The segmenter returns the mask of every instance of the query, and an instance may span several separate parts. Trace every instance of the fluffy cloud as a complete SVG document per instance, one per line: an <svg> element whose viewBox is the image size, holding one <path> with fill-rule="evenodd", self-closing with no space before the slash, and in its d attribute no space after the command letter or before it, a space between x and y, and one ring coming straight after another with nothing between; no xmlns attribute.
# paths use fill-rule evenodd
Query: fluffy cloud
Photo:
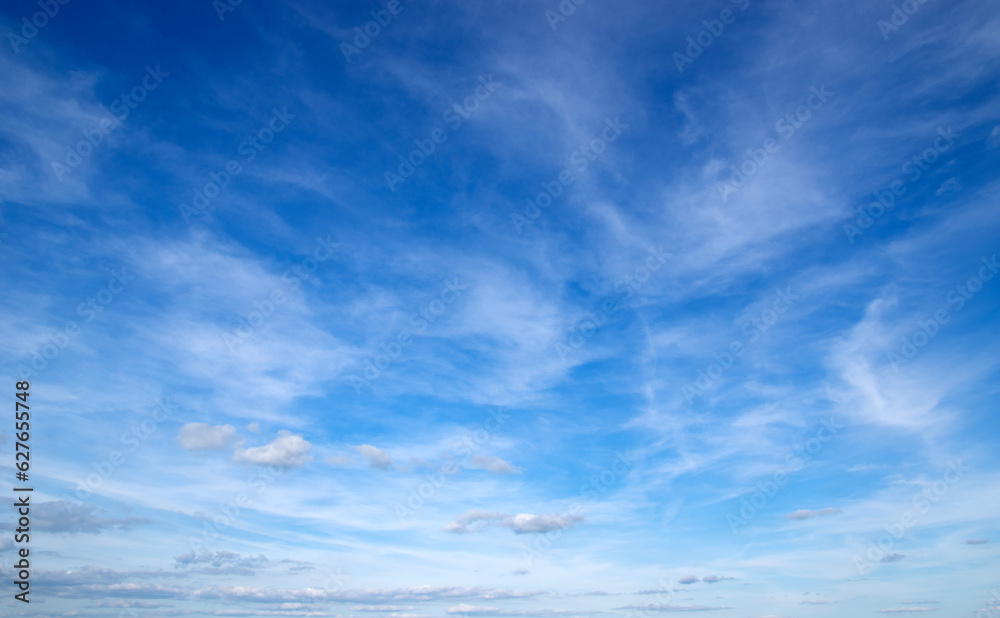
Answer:
<svg viewBox="0 0 1000 618"><path fill-rule="evenodd" d="M582 516L554 514L537 515L525 514L519 514L501 521L501 525L512 528L516 534L533 533L542 533L558 529L567 528L582 520Z"/></svg>
<svg viewBox="0 0 1000 618"><path fill-rule="evenodd" d="M841 513L841 510L834 508L826 508L816 511L805 509L800 510L790 513L785 516L787 519L798 520L803 520L812 518L818 516L822 516Z"/></svg>
<svg viewBox="0 0 1000 618"><path fill-rule="evenodd" d="M570 527L576 523L582 521L582 517L574 515L550 514L536 515L523 513L512 516L479 510L470 510L445 527L445 531L455 533L480 532L486 530L492 521L498 521L501 526L511 528L516 534L537 533L542 533Z"/></svg>
<svg viewBox="0 0 1000 618"><path fill-rule="evenodd" d="M491 456L476 455L471 458L467 467L474 469L479 469L500 474L518 474L522 472L522 469L512 465L499 457Z"/></svg>
<svg viewBox="0 0 1000 618"><path fill-rule="evenodd" d="M176 439L177 443L186 450L225 450L238 442L239 437L234 426L230 425L213 426L208 424L192 422L182 426Z"/></svg>
<svg viewBox="0 0 1000 618"><path fill-rule="evenodd" d="M353 447L355 451L364 456L372 467L384 470L392 469L394 466L392 459L383 451L372 445L364 444L362 445Z"/></svg>
<svg viewBox="0 0 1000 618"><path fill-rule="evenodd" d="M288 466L301 466L313 460L309 452L311 445L302 436L286 430L278 431L278 436L272 443L262 446L245 449L237 448L233 456L233 461L260 464L272 464Z"/></svg>

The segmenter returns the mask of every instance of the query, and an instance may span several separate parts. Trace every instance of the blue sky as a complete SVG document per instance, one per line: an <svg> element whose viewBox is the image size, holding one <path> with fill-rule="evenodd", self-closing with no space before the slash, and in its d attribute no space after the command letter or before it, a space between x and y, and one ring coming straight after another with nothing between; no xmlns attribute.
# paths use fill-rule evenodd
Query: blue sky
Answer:
<svg viewBox="0 0 1000 618"><path fill-rule="evenodd" d="M44 616L653 616L671 614L748 618L927 613L940 616L1000 615L997 439L1000 191L1000 6L987 2L581 2L548 0L482 4L443 0L127 3L13 1L1 8L0 271L7 301L0 305L0 353L9 383L31 380L33 513L31 605L16 602L7 584L2 613ZM13 425L5 423L0 439L4 470L13 476ZM16 548L7 522L0 556L9 582Z"/></svg>

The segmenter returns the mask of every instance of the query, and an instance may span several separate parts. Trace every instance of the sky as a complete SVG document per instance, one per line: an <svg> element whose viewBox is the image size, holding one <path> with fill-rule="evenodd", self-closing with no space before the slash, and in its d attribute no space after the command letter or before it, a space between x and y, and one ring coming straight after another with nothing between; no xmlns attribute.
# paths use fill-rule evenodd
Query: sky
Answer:
<svg viewBox="0 0 1000 618"><path fill-rule="evenodd" d="M966 617L1000 616L1000 420L1000 334L1000 5L984 0L622 2L563 0L188 1L12 0L0 6L0 282L0 362L12 410L0 424L0 467L13 486L31 486L30 542L16 541L15 491L4 497L1 614L38 616L716 616L720 618L800 618L891 614ZM15 482L15 392L30 383L30 482ZM21 548L30 548L30 604L15 598Z"/></svg>

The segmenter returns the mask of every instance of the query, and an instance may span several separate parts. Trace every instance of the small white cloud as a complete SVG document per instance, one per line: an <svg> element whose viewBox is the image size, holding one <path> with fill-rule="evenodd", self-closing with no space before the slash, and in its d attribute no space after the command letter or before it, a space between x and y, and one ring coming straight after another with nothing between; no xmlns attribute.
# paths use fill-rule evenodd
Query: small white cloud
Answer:
<svg viewBox="0 0 1000 618"><path fill-rule="evenodd" d="M251 432L257 434L259 434L261 430L258 422L251 422L251 423L247 425L247 429Z"/></svg>
<svg viewBox="0 0 1000 618"><path fill-rule="evenodd" d="M516 534L535 533L542 533L570 527L582 520L582 517L574 515L550 514L539 515L525 514L519 514L512 517L505 518L500 525L512 528Z"/></svg>
<svg viewBox="0 0 1000 618"><path fill-rule="evenodd" d="M450 614L494 614L501 611L500 609L493 607L480 607L468 605L463 603L456 606L448 607L445 611Z"/></svg>
<svg viewBox="0 0 1000 618"><path fill-rule="evenodd" d="M349 457L341 455L327 457L326 461L330 464L335 466L342 467L348 467L353 466L354 460Z"/></svg>
<svg viewBox="0 0 1000 618"><path fill-rule="evenodd" d="M352 448L367 459L372 467L384 470L392 469L394 465L392 460L386 453L374 446L366 444L361 445Z"/></svg>
<svg viewBox="0 0 1000 618"><path fill-rule="evenodd" d="M476 509L468 511L456 519L456 521L449 524L443 529L447 532L455 533L482 532L488 527L489 522L497 520L502 520L508 516L500 513L492 513L487 511ZM470 524L480 524L471 529L469 527Z"/></svg>
<svg viewBox="0 0 1000 618"><path fill-rule="evenodd" d="M875 464L857 464L847 469L847 472L867 472L877 470L884 468L884 466Z"/></svg>
<svg viewBox="0 0 1000 618"><path fill-rule="evenodd" d="M717 607L697 605L678 605L656 604L653 603L644 605L631 605L614 608L624 610L639 610L643 612L653 611L662 612L677 612L682 613L734 609L730 607Z"/></svg>
<svg viewBox="0 0 1000 618"><path fill-rule="evenodd" d="M176 439L177 443L186 450L225 450L239 441L239 437L234 426L230 425L213 426L205 423L188 423L182 426Z"/></svg>
<svg viewBox="0 0 1000 618"><path fill-rule="evenodd" d="M707 583L716 583L722 581L730 580L734 580L737 578L729 577L722 577L713 575L710 575L702 577L701 581Z"/></svg>
<svg viewBox="0 0 1000 618"><path fill-rule="evenodd" d="M523 513L512 516L503 514L474 509L467 512L445 527L445 531L453 533L483 532L488 528L491 522L498 521L500 525L512 529L516 534L541 533L570 527L584 518L574 515L550 514L536 515ZM475 525L470 528L471 523Z"/></svg>
<svg viewBox="0 0 1000 618"><path fill-rule="evenodd" d="M237 448L233 456L233 461L260 464L272 464L288 466L301 466L312 460L309 450L311 446L301 435L293 434L285 429L278 432L278 436L272 443L262 446L243 449Z"/></svg>
<svg viewBox="0 0 1000 618"><path fill-rule="evenodd" d="M523 470L509 463L498 457L490 456L476 455L471 458L468 467L474 469L480 469L499 474L520 474Z"/></svg>
<svg viewBox="0 0 1000 618"><path fill-rule="evenodd" d="M800 510L790 513L785 516L787 519L798 520L803 520L812 518L818 516L822 516L841 513L841 510L834 508L826 508L816 511L805 509Z"/></svg>

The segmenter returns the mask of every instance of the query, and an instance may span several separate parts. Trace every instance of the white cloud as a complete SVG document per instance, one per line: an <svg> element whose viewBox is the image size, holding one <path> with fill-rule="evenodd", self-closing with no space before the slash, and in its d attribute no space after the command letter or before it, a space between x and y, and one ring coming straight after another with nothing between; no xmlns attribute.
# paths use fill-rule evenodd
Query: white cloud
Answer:
<svg viewBox="0 0 1000 618"><path fill-rule="evenodd" d="M701 581L707 583L716 583L722 581L730 580L734 580L737 578L729 577L722 577L713 575L703 576Z"/></svg>
<svg viewBox="0 0 1000 618"><path fill-rule="evenodd" d="M519 474L523 470L498 457L492 456L475 455L470 460L468 467L474 469L479 469L500 474Z"/></svg>
<svg viewBox="0 0 1000 618"><path fill-rule="evenodd" d="M512 528L516 534L531 533L543 533L558 529L567 528L582 520L582 516L554 514L535 515L527 514L519 514L501 521L501 525Z"/></svg>
<svg viewBox="0 0 1000 618"><path fill-rule="evenodd" d="M502 520L506 518L506 515L499 513L492 513L487 511L476 509L468 511L456 519L456 521L449 524L444 528L445 531L455 533L466 533L472 531L482 532L487 528L490 521ZM480 524L470 530L469 524Z"/></svg>
<svg viewBox="0 0 1000 618"><path fill-rule="evenodd" d="M383 451L372 445L365 444L353 447L355 451L364 456L372 467L384 470L392 469L394 465L392 459Z"/></svg>
<svg viewBox="0 0 1000 618"><path fill-rule="evenodd" d="M175 561L179 563L187 566L199 564L208 564L215 567L231 566L250 567L260 567L266 565L269 561L264 555L260 554L256 556L243 556L237 553L221 550L213 553L208 551L197 554L193 551L187 553L180 556L175 557Z"/></svg>
<svg viewBox="0 0 1000 618"><path fill-rule="evenodd" d="M176 439L179 445L186 450L225 450L239 441L239 437L234 426L230 425L213 426L208 424L192 422L182 426Z"/></svg>
<svg viewBox="0 0 1000 618"><path fill-rule="evenodd" d="M550 610L506 610L494 607L474 606L463 603L456 606L448 607L445 611L449 614L453 614L491 616L575 616L580 612L562 609Z"/></svg>
<svg viewBox="0 0 1000 618"><path fill-rule="evenodd" d="M812 518L818 516L837 514L841 512L839 509L833 508L826 508L816 511L805 509L801 509L785 515L786 519L799 520L803 520Z"/></svg>
<svg viewBox="0 0 1000 618"><path fill-rule="evenodd" d="M97 515L98 509L95 505L61 500L34 504L32 511L34 518L31 523L36 529L47 532L76 534L80 533L99 534L102 530L128 529L135 524L150 524L150 520L139 517L129 517L122 519L116 519Z"/></svg>
<svg viewBox="0 0 1000 618"><path fill-rule="evenodd" d="M445 531L454 533L483 532L489 527L489 523L493 521L499 521L500 525L512 529L516 534L537 533L542 533L570 527L584 518L574 515L550 514L536 515L523 513L512 516L480 510L470 510L445 527ZM476 524L470 528L470 524Z"/></svg>
<svg viewBox="0 0 1000 618"><path fill-rule="evenodd" d="M301 435L293 434L285 429L278 432L278 436L272 443L262 446L245 449L237 448L233 456L233 461L260 464L275 464L289 466L301 466L312 460L309 450L311 446Z"/></svg>
<svg viewBox="0 0 1000 618"><path fill-rule="evenodd" d="M682 612L707 611L733 609L729 607L714 607L698 605L675 605L649 604L647 605L632 605L620 607L615 609L640 610L667 612Z"/></svg>
<svg viewBox="0 0 1000 618"><path fill-rule="evenodd" d="M283 589L263 588L247 586L208 587L197 590L192 593L195 599L221 599L231 601L249 601L259 603L314 602L323 601L335 601L371 604L387 601L426 601L463 598L489 600L532 598L540 595L540 591L516 591L505 589L477 587L443 586L420 585L405 588L348 590L331 591L317 588Z"/></svg>

